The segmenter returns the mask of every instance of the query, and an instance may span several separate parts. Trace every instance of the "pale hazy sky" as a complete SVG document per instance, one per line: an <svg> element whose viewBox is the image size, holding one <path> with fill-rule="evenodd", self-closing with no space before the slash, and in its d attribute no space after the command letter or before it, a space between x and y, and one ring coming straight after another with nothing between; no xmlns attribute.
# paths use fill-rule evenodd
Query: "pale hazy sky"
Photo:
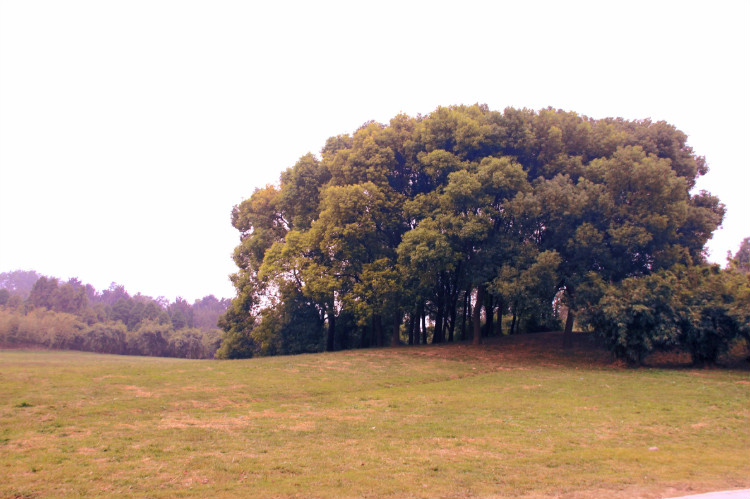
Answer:
<svg viewBox="0 0 750 499"><path fill-rule="evenodd" d="M729 209L723 227L709 244L713 260L723 264L727 250L736 251L742 238L750 235L750 154L750 15L747 1L657 1L604 2L472 1L283 2L159 0L0 0L0 272L28 268L64 279L76 276L102 290L115 280L132 293L193 299L209 294L227 298L235 295L226 275L236 270L230 256L239 239L230 222L231 207L251 195L255 188L278 180L279 174L307 152L318 153L328 136L351 132L367 120L386 122L398 112L427 114L440 105L485 103L497 111L509 106L537 109L550 106L594 117L665 120L685 132L697 153L706 156L711 170L698 186L719 196Z"/></svg>

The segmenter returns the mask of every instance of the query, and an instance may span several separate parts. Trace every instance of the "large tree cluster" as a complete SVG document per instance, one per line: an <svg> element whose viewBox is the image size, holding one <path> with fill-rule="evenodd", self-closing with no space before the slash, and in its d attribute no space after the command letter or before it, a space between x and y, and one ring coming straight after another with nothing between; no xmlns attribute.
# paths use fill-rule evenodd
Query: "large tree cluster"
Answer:
<svg viewBox="0 0 750 499"><path fill-rule="evenodd" d="M225 331L219 355L227 358L340 349L401 343L416 344L470 339L479 344L484 336L562 327L559 310L565 308L565 341L569 343L576 313L593 308L591 297L602 300L602 289L680 266L688 268L704 263L704 245L723 218L724 206L708 192L693 192L697 177L707 172L706 162L686 144L686 135L665 122L594 119L554 109L493 111L482 105L440 107L426 116L397 115L387 125L369 121L352 134L329 138L319 155L308 154L281 174L280 183L259 189L232 211L232 224L240 233L241 242L233 255L239 270L232 278L238 294L221 323Z"/></svg>

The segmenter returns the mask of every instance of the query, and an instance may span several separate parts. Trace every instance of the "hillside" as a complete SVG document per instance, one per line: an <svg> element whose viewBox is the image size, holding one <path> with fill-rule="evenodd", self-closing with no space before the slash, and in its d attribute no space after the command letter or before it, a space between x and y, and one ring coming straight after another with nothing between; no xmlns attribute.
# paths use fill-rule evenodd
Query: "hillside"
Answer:
<svg viewBox="0 0 750 499"><path fill-rule="evenodd" d="M368 350L235 361L208 361L99 355L76 352L0 351L0 461L2 498L63 497L550 497L662 497L682 493L750 486L747 450L750 446L750 373L745 369L696 370L688 367L628 369L616 364L582 334L572 354L549 348L561 339L552 334L503 338L487 346L452 345Z"/></svg>

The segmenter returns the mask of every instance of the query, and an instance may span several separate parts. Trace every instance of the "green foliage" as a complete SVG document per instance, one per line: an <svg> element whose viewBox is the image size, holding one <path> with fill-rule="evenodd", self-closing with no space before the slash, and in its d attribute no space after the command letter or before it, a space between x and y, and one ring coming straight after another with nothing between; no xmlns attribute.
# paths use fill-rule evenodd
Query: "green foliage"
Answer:
<svg viewBox="0 0 750 499"><path fill-rule="evenodd" d="M258 325L252 329L251 335L259 355L293 354L319 352L323 350L323 321L318 310L313 303L295 290L290 290L282 295L283 299L274 307L265 308L261 313L261 319Z"/></svg>
<svg viewBox="0 0 750 499"><path fill-rule="evenodd" d="M286 208L287 213L285 220L289 227L304 230L309 228L312 222L316 217L322 187L330 180L331 176L326 165L322 164L310 153L301 158L293 167L288 169L281 174L281 181L282 189L280 195L280 201Z"/></svg>
<svg viewBox="0 0 750 499"><path fill-rule="evenodd" d="M183 298L179 297L174 302L168 306L168 311L172 325L174 329L191 328L193 327L193 314L192 307Z"/></svg>
<svg viewBox="0 0 750 499"><path fill-rule="evenodd" d="M127 352L127 342L126 338L127 332L127 327L120 322L103 322L94 324L87 329L84 336L83 350L101 353L118 354L123 354Z"/></svg>
<svg viewBox="0 0 750 499"><path fill-rule="evenodd" d="M743 239L735 255L729 258L731 267L737 269L737 270L746 274L750 274L750 237L748 237Z"/></svg>
<svg viewBox="0 0 750 499"><path fill-rule="evenodd" d="M18 295L24 301L29 295L34 285L41 275L34 271L27 271L18 270L14 271L0 273L0 289L6 290L11 294Z"/></svg>
<svg viewBox="0 0 750 499"><path fill-rule="evenodd" d="M169 325L160 323L152 320L148 320L141 323L136 331L128 331L127 336L127 352L134 355L159 356L165 356L168 352L168 348L170 336L172 329Z"/></svg>
<svg viewBox="0 0 750 499"><path fill-rule="evenodd" d="M618 286L600 284L601 300L587 311L586 320L603 339L606 345L616 357L624 360L633 365L640 365L645 357L650 353L675 347L680 339L679 311L675 309L675 294L680 282L669 272L661 272L645 277L624 279Z"/></svg>
<svg viewBox="0 0 750 499"><path fill-rule="evenodd" d="M71 314L54 312L46 309L34 309L27 313L20 310L0 309L0 343L15 346L39 346L54 349L82 349L85 341L86 325L77 317Z"/></svg>
<svg viewBox="0 0 750 499"><path fill-rule="evenodd" d="M528 254L515 260L516 266L507 263L501 267L497 278L492 281L490 288L493 293L512 305L514 312L519 318L531 322L531 331L559 329L559 323L552 307L554 297L557 292L558 271L561 261L560 255L553 251L546 251L537 254L532 258Z"/></svg>
<svg viewBox="0 0 750 499"><path fill-rule="evenodd" d="M681 342L691 354L694 362L699 365L706 364L715 364L721 355L727 352L735 339L741 336L743 328L747 330L747 322L742 323L743 317L735 312L743 299L743 287L747 288L748 279L741 275L728 271L721 271L717 266L691 267L680 272L682 280L682 294L679 303L683 311Z"/></svg>
<svg viewBox="0 0 750 499"><path fill-rule="evenodd" d="M584 318L603 339L616 356L636 365L640 364L645 356L654 351L679 348L689 351L695 365L715 364L729 349L738 338L747 337L748 286L748 278L738 273L722 270L715 266L678 266L648 276L628 278L616 285L604 283L594 275L587 289L589 305Z"/></svg>
<svg viewBox="0 0 750 499"><path fill-rule="evenodd" d="M21 274L37 276L25 301L20 295L3 288L0 293L0 344L16 346L34 346L53 349L87 350L95 352L152 356L173 356L187 358L212 358L221 341L221 334L217 327L219 317L230 303L229 300L219 300L211 295L197 301L192 305L179 297L172 305L161 299L156 300L140 294L131 297L122 286L113 284L101 293L75 279L61 284L57 279L38 275L33 272ZM5 282L16 282L9 278ZM8 273L12 277L18 273Z"/></svg>
<svg viewBox="0 0 750 499"><path fill-rule="evenodd" d="M231 330L224 330L220 346L215 354L215 358L220 359L229 359L252 358L256 350L254 342L248 331Z"/></svg>
<svg viewBox="0 0 750 499"><path fill-rule="evenodd" d="M257 283L249 274L239 273L232 276L233 283L238 290L238 296L232 301L224 315L219 318L218 325L223 331L222 343L214 356L219 359L251 358L255 350L255 346L250 333L256 322L257 305L254 300L258 295L254 290Z"/></svg>
<svg viewBox="0 0 750 499"><path fill-rule="evenodd" d="M218 319L227 309L231 301L228 299L218 299L213 295L209 295L195 301L192 305L193 327L204 330L213 330L217 328ZM150 302L149 306L155 305L155 302ZM161 313L161 309L155 312Z"/></svg>
<svg viewBox="0 0 750 499"><path fill-rule="evenodd" d="M220 340L220 332L216 329L206 331L194 328L182 328L184 329L173 330L168 332L168 339L166 347L166 355L174 357L193 359L201 359L212 358L218 348Z"/></svg>
<svg viewBox="0 0 750 499"><path fill-rule="evenodd" d="M475 330L494 335L493 317L512 312L514 329L521 323L528 331L560 326L552 303L562 291L571 330L578 310L595 317L596 303L585 296L590 282L608 283L611 298L601 301L600 324L631 313L631 317L605 333L617 355L638 363L646 352L668 346L674 339L667 304L683 299L665 295L656 281L638 281L679 265L692 266L704 263L704 245L724 217L724 206L707 192L691 194L697 178L707 172L705 161L686 144L686 135L665 122L594 119L555 109L492 111L483 105L440 107L425 117L396 116L386 125L369 121L353 133L329 138L318 157L308 153L282 174L278 185L255 190L251 197L233 208L231 221L241 234L234 256L239 271L232 277L238 294L221 324L225 332L221 355L227 357L273 354L385 344L385 329L395 345L401 341L401 331L407 323L410 341L432 338L432 342L450 341L460 320L464 337L470 310ZM636 301L617 289L620 284L641 294ZM291 324L309 326L307 333L290 331ZM648 311L652 299L665 310ZM710 313L703 321L721 321ZM627 331L643 331L632 340Z"/></svg>
<svg viewBox="0 0 750 499"><path fill-rule="evenodd" d="M10 302L11 294L7 289L3 288L1 289L0 290L0 306L5 306Z"/></svg>
<svg viewBox="0 0 750 499"><path fill-rule="evenodd" d="M735 322L738 328L739 334L747 341L748 350L750 350L750 274L747 273L730 270L728 285L733 292L733 301L728 305L729 314Z"/></svg>

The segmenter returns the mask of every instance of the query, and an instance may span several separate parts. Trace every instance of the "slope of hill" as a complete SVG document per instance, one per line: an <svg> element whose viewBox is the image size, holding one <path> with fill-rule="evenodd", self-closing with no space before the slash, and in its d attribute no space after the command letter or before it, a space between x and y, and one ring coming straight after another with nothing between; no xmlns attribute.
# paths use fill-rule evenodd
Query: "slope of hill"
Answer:
<svg viewBox="0 0 750 499"><path fill-rule="evenodd" d="M745 369L652 368L633 370L615 364L581 334L574 353L560 353L552 347L560 338L552 334L505 338L479 349L466 345L366 350L237 361L207 361L98 355L75 352L0 351L0 498L124 497L488 497L645 498L750 486L747 450L750 446L750 373Z"/></svg>

